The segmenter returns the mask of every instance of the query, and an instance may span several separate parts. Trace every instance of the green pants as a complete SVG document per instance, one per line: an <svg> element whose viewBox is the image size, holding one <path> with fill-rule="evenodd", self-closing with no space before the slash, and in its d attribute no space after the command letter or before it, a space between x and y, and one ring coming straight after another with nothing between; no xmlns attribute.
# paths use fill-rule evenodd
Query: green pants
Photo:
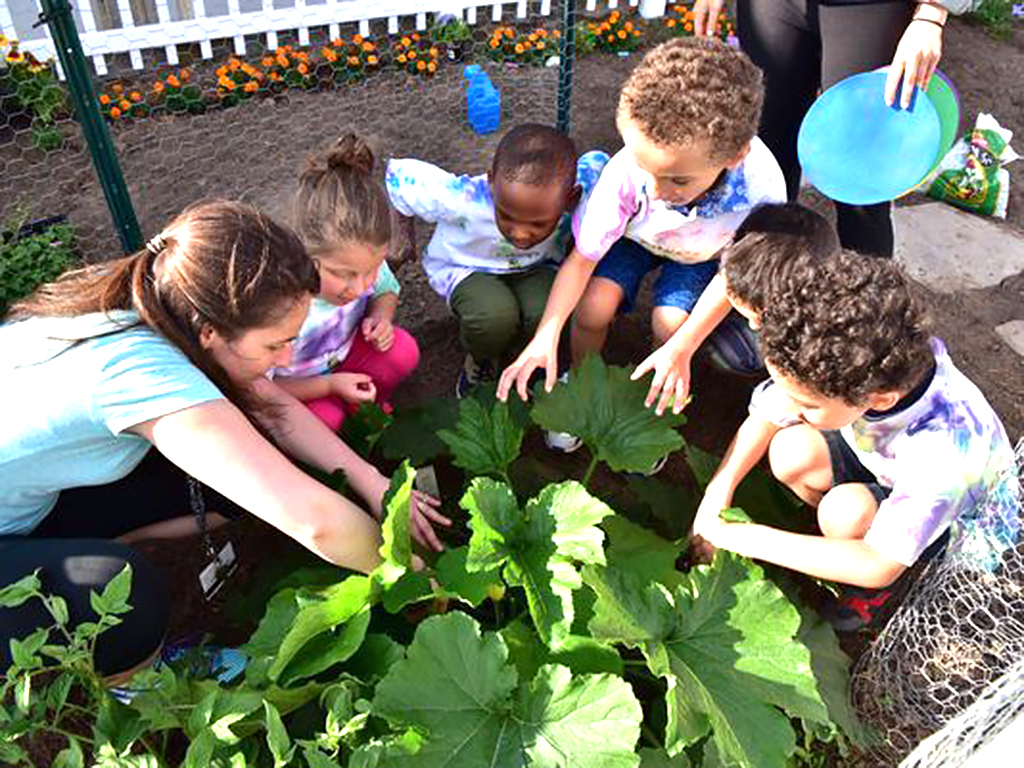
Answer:
<svg viewBox="0 0 1024 768"><path fill-rule="evenodd" d="M450 305L460 322L460 335L463 346L478 361L490 361L497 364L517 353L533 335L544 311L549 293L557 271L548 267L536 267L526 272L507 274L474 273L460 282L450 296Z"/></svg>

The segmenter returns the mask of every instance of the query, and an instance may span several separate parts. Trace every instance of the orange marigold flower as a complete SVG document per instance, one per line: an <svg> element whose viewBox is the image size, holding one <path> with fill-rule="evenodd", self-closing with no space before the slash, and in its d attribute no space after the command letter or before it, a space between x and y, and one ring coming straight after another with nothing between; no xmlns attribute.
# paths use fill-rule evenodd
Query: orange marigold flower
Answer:
<svg viewBox="0 0 1024 768"><path fill-rule="evenodd" d="M519 43L518 42L515 46L515 51L517 54L521 54L524 52L524 48L523 44Z"/></svg>
<svg viewBox="0 0 1024 768"><path fill-rule="evenodd" d="M532 33L528 35L528 40L531 42L536 42L538 38L536 34Z"/></svg>
<svg viewBox="0 0 1024 768"><path fill-rule="evenodd" d="M635 30L631 33L634 37L638 37L642 35L641 34L639 30Z"/></svg>
<svg viewBox="0 0 1024 768"><path fill-rule="evenodd" d="M281 80L281 75L275 71L268 74L269 79L276 82Z"/></svg>
<svg viewBox="0 0 1024 768"><path fill-rule="evenodd" d="M355 56L348 56L347 63L351 66L358 66L360 62L359 58Z"/></svg>
<svg viewBox="0 0 1024 768"><path fill-rule="evenodd" d="M439 56L439 52L438 48L434 47L430 47L429 52L430 56L436 58Z"/></svg>
<svg viewBox="0 0 1024 768"><path fill-rule="evenodd" d="M612 26L607 22L605 22L600 25L599 30L600 31L606 31L610 30L610 26Z"/></svg>
<svg viewBox="0 0 1024 768"><path fill-rule="evenodd" d="M417 58L417 52L414 50L410 50L407 55L409 59L413 60Z"/></svg>
<svg viewBox="0 0 1024 768"><path fill-rule="evenodd" d="M343 47L346 43L340 38L334 38L330 43L335 47Z"/></svg>
<svg viewBox="0 0 1024 768"><path fill-rule="evenodd" d="M186 82L190 80L192 76L191 70L185 68L180 71L179 76L181 81Z"/></svg>
<svg viewBox="0 0 1024 768"><path fill-rule="evenodd" d="M406 47L410 47L411 45L411 41L409 37L402 37L400 41L402 45Z"/></svg>
<svg viewBox="0 0 1024 768"><path fill-rule="evenodd" d="M627 32L624 30L619 30L616 34L619 39L625 39L627 36Z"/></svg>
<svg viewBox="0 0 1024 768"><path fill-rule="evenodd" d="M234 82L231 78L226 75L221 75L223 76L218 77L218 85L227 88L229 83L233 83Z"/></svg>
<svg viewBox="0 0 1024 768"><path fill-rule="evenodd" d="M633 26L632 22L626 22L624 25L624 29L628 31L632 31L633 27Z"/></svg>
<svg viewBox="0 0 1024 768"><path fill-rule="evenodd" d="M120 100L119 107L121 108L122 112L126 112L131 109L131 103L126 100Z"/></svg>
<svg viewBox="0 0 1024 768"><path fill-rule="evenodd" d="M360 34L355 34L352 38L352 42L356 44L361 44L364 40L363 36Z"/></svg>
<svg viewBox="0 0 1024 768"><path fill-rule="evenodd" d="M120 117L122 113L118 107L112 107L110 111L110 118L116 119Z"/></svg>
<svg viewBox="0 0 1024 768"><path fill-rule="evenodd" d="M289 53L293 52L293 47L290 45L285 45L283 48L284 52Z"/></svg>
<svg viewBox="0 0 1024 768"><path fill-rule="evenodd" d="M374 55L371 55L367 57L367 63L370 65L376 65L378 62L378 57Z"/></svg>
<svg viewBox="0 0 1024 768"><path fill-rule="evenodd" d="M695 15L692 11L688 10L684 13L684 21L688 21L693 20Z"/></svg>
<svg viewBox="0 0 1024 768"><path fill-rule="evenodd" d="M302 51L298 51L293 54L294 58L300 61L304 62L308 62L308 53Z"/></svg>
<svg viewBox="0 0 1024 768"><path fill-rule="evenodd" d="M538 37L543 37L541 38L549 36L547 30L543 29L539 29L535 31Z"/></svg>
<svg viewBox="0 0 1024 768"><path fill-rule="evenodd" d="M115 83L111 85L111 89L115 95L119 95L123 92L124 88L123 84L119 83Z"/></svg>
<svg viewBox="0 0 1024 768"><path fill-rule="evenodd" d="M275 62L275 58L272 56L264 56L261 62L264 67L268 67L272 66Z"/></svg>
<svg viewBox="0 0 1024 768"><path fill-rule="evenodd" d="M419 41L421 39L419 34L417 33L413 33L411 38L415 41Z"/></svg>
<svg viewBox="0 0 1024 768"><path fill-rule="evenodd" d="M425 61L421 60L417 62L416 67L418 71L422 71L426 69L427 65Z"/></svg>
<svg viewBox="0 0 1024 768"><path fill-rule="evenodd" d="M504 33L507 38L512 38L513 36L513 30L510 28L506 28L504 32Z"/></svg>
<svg viewBox="0 0 1024 768"><path fill-rule="evenodd" d="M552 31L552 37L556 38L560 38L561 36L561 31L556 29Z"/></svg>
<svg viewBox="0 0 1024 768"><path fill-rule="evenodd" d="M693 24L692 24L688 22L684 26L684 30L689 32L693 30Z"/></svg>
<svg viewBox="0 0 1024 768"><path fill-rule="evenodd" d="M401 54L397 57L397 61L402 64L408 63L407 62L407 57Z"/></svg>
<svg viewBox="0 0 1024 768"><path fill-rule="evenodd" d="M218 78L226 76L228 72L228 68L226 66L222 66L215 69L215 74Z"/></svg>
<svg viewBox="0 0 1024 768"><path fill-rule="evenodd" d="M545 47L545 42L543 41L539 41L536 45L537 49L542 51Z"/></svg>
<svg viewBox="0 0 1024 768"><path fill-rule="evenodd" d="M489 44L492 49L496 48L500 45L499 44L498 40L494 39L492 39Z"/></svg>
<svg viewBox="0 0 1024 768"><path fill-rule="evenodd" d="M142 94L136 91L131 92L129 97L130 101L137 103L142 101Z"/></svg>
<svg viewBox="0 0 1024 768"><path fill-rule="evenodd" d="M227 91L231 91L235 90L237 85L234 80L228 79L224 85Z"/></svg>
<svg viewBox="0 0 1024 768"><path fill-rule="evenodd" d="M99 103L102 105L108 105L110 102L110 97L104 93L99 96Z"/></svg>
<svg viewBox="0 0 1024 768"><path fill-rule="evenodd" d="M228 63L228 69L231 71L237 71L240 67L240 61L234 58L231 58Z"/></svg>
<svg viewBox="0 0 1024 768"><path fill-rule="evenodd" d="M153 92L159 94L164 91L165 87L163 82L157 81L153 86Z"/></svg>
<svg viewBox="0 0 1024 768"><path fill-rule="evenodd" d="M370 42L364 42L361 47L363 51L368 52L375 50L374 44Z"/></svg>
<svg viewBox="0 0 1024 768"><path fill-rule="evenodd" d="M177 88L181 86L180 80L176 76L170 75L167 79L167 84L172 87Z"/></svg>
<svg viewBox="0 0 1024 768"><path fill-rule="evenodd" d="M437 66L436 62L431 61L427 66L428 72L432 73L436 72L437 68Z"/></svg>
<svg viewBox="0 0 1024 768"><path fill-rule="evenodd" d="M244 85L244 90L247 92L252 93L256 92L259 88L259 84L256 80L251 80Z"/></svg>
<svg viewBox="0 0 1024 768"><path fill-rule="evenodd" d="M672 28L676 26L676 20L674 19L669 19L665 22L667 27Z"/></svg>
<svg viewBox="0 0 1024 768"><path fill-rule="evenodd" d="M297 68L298 72L303 75L306 75L308 72L308 66L304 63L300 63Z"/></svg>
<svg viewBox="0 0 1024 768"><path fill-rule="evenodd" d="M612 35L610 35L607 37L607 41L610 43L614 43L616 38Z"/></svg>
<svg viewBox="0 0 1024 768"><path fill-rule="evenodd" d="M284 54L279 54L276 58L277 64L282 67L287 67L291 64L289 60Z"/></svg>

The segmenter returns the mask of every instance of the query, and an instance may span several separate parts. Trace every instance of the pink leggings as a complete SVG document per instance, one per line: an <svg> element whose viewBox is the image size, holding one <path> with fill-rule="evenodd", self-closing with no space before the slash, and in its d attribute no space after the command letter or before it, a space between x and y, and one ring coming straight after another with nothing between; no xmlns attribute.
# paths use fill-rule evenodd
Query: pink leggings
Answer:
<svg viewBox="0 0 1024 768"><path fill-rule="evenodd" d="M394 343L387 352L381 352L363 338L358 329L350 351L343 361L332 372L364 373L370 376L376 388L376 403L381 404L387 403L394 390L418 365L420 354L416 340L405 330L396 326L394 330ZM330 396L305 402L306 406L322 421L335 432L340 428L346 416L357 410L358 404L347 403L337 396Z"/></svg>

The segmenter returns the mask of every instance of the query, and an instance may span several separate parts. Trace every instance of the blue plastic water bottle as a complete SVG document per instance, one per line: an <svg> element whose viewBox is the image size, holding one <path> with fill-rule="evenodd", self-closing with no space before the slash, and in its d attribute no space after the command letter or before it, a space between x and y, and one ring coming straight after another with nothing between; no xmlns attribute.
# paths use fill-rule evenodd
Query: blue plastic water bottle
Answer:
<svg viewBox="0 0 1024 768"><path fill-rule="evenodd" d="M500 94L491 82L486 72L482 71L479 65L467 65L464 71L464 77L468 80L467 97L467 110L469 123L475 132L482 135L496 131L500 124Z"/></svg>

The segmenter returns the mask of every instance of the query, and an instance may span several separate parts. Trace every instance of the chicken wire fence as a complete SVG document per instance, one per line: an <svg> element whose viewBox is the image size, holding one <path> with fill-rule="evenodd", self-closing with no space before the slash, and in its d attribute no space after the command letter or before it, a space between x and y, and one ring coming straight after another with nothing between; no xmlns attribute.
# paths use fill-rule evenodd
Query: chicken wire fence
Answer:
<svg viewBox="0 0 1024 768"><path fill-rule="evenodd" d="M131 23L152 0L115 3L130 50L97 55L100 0L74 10L85 53L79 57L91 87L89 107L98 107L111 138L115 172L118 162L142 237L150 236L188 204L210 195L244 200L282 218L305 158L350 128L371 138L383 156L415 156L461 174L484 172L499 138L508 128L523 122L566 123L571 102L571 66L578 38L594 47L594 24L611 20L612 43L601 37L606 52L629 51L641 44L640 1L524 0L471 4L457 0L437 0L433 7L453 7L453 13L429 12L421 0L354 3L349 0L291 0L291 12L299 12L309 26L283 28L273 0L262 0L263 19L274 28L254 31L252 18L242 13L200 19L203 39L167 45L153 27ZM90 262L122 254L121 242L78 119L62 66L8 35L0 39L0 161L6 189L0 200L0 224L7 238L26 227L39 229L59 217L73 224L79 251ZM500 129L484 136L474 132L467 119L465 65L479 64L500 94ZM215 0L169 1L202 17ZM7 4L33 0L0 0L0 27L11 27ZM167 15L167 0L156 0L157 15ZM331 7L344 22L326 21ZM153 47L146 47L146 30L153 30ZM188 26L171 18L170 30ZM228 0L227 10L239 9L238 0Z"/></svg>
<svg viewBox="0 0 1024 768"><path fill-rule="evenodd" d="M869 754L873 765L893 767L930 734L943 729L935 739L922 746L904 765L925 768L961 765L1024 706L1024 678L1020 666L1024 655L1024 543L1019 536L1023 519L1020 497L1024 477L1024 439L1016 446L1017 464L971 519L957 526L946 553L926 567L889 623L856 665L851 682L854 707L879 738ZM1009 711L1001 706L1015 695L1018 699Z"/></svg>

